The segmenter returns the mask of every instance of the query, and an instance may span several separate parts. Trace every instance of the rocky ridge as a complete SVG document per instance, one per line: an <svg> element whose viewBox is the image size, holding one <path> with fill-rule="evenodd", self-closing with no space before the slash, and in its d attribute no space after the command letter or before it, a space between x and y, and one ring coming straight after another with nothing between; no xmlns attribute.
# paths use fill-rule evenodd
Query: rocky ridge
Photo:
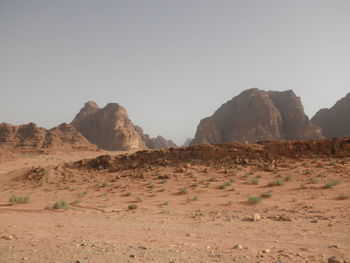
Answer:
<svg viewBox="0 0 350 263"><path fill-rule="evenodd" d="M23 150L21 151L30 150L58 149L79 150L95 150L97 147L91 144L71 125L63 123L58 126L51 129L46 129L38 126L34 123L31 123L17 126L6 123L0 123L0 145L2 148Z"/></svg>

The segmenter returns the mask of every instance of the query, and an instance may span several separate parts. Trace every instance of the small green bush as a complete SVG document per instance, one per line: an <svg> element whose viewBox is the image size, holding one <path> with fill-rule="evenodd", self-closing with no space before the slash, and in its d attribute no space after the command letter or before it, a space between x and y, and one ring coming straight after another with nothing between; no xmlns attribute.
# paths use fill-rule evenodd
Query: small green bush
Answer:
<svg viewBox="0 0 350 263"><path fill-rule="evenodd" d="M68 210L69 208L68 204L66 200L59 200L53 205L52 209L61 209Z"/></svg>
<svg viewBox="0 0 350 263"><path fill-rule="evenodd" d="M285 181L289 181L293 178L291 177L293 176L289 175L285 177L284 180Z"/></svg>
<svg viewBox="0 0 350 263"><path fill-rule="evenodd" d="M250 203L255 204L260 203L263 199L264 198L258 197L249 197L248 200Z"/></svg>
<svg viewBox="0 0 350 263"><path fill-rule="evenodd" d="M77 205L81 203L83 201L79 199L76 200L75 200L70 204L73 205Z"/></svg>
<svg viewBox="0 0 350 263"><path fill-rule="evenodd" d="M319 178L313 177L315 178L311 178L308 182L308 184L317 184L319 182Z"/></svg>
<svg viewBox="0 0 350 263"><path fill-rule="evenodd" d="M135 210L139 207L135 204L131 204L128 206L128 210Z"/></svg>
<svg viewBox="0 0 350 263"><path fill-rule="evenodd" d="M267 191L269 192L265 192L260 195L262 198L268 198L272 196L272 191Z"/></svg>
<svg viewBox="0 0 350 263"><path fill-rule="evenodd" d="M104 187L108 186L109 182L107 181L102 182L104 183L99 184L99 187L103 188Z"/></svg>
<svg viewBox="0 0 350 263"><path fill-rule="evenodd" d="M79 197L83 197L88 193L86 192L82 192L78 194Z"/></svg>
<svg viewBox="0 0 350 263"><path fill-rule="evenodd" d="M233 168L231 171L232 176L233 175L237 175L238 171L236 168Z"/></svg>
<svg viewBox="0 0 350 263"><path fill-rule="evenodd" d="M280 186L284 185L284 180L276 180L278 181L273 181L269 182L267 186L271 187L276 186Z"/></svg>
<svg viewBox="0 0 350 263"><path fill-rule="evenodd" d="M179 194L183 195L188 193L188 189L186 188L182 188L181 190L180 188Z"/></svg>
<svg viewBox="0 0 350 263"><path fill-rule="evenodd" d="M162 179L161 183L164 184L168 182L170 180L168 179Z"/></svg>
<svg viewBox="0 0 350 263"><path fill-rule="evenodd" d="M200 200L199 199L199 197L197 196L193 196L192 198L188 198L187 201L188 202L192 202Z"/></svg>
<svg viewBox="0 0 350 263"><path fill-rule="evenodd" d="M258 185L259 183L259 179L258 178L254 178L251 180L251 184Z"/></svg>
<svg viewBox="0 0 350 263"><path fill-rule="evenodd" d="M21 196L13 195L9 198L9 202L14 205L15 204L25 204L30 202L30 197L28 196Z"/></svg>
<svg viewBox="0 0 350 263"><path fill-rule="evenodd" d="M331 181L325 184L324 187L327 188L331 188L340 184L341 182L338 180L334 180L332 181Z"/></svg>
<svg viewBox="0 0 350 263"><path fill-rule="evenodd" d="M302 189L308 189L309 187L305 184L301 184L300 187Z"/></svg>

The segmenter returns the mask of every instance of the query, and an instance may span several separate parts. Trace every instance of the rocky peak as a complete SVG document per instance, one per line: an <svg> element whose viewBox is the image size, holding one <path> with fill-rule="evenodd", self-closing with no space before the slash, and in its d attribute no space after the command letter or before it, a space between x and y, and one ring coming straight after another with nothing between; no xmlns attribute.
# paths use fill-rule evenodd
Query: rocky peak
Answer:
<svg viewBox="0 0 350 263"><path fill-rule="evenodd" d="M151 148L149 149L176 147L176 146L172 141L167 140L160 136L156 138L152 138L147 134L144 133L141 127L134 125L128 116L126 109L117 103L109 103L102 109L95 103L90 101L86 103L74 119L71 124L92 143L106 150L120 150L143 149Z"/></svg>
<svg viewBox="0 0 350 263"><path fill-rule="evenodd" d="M140 149L144 149L147 147L133 124L128 117L126 110L118 104L114 103L109 103L102 109L98 107L96 103L88 102L84 106L73 120L71 124L92 143L106 150L121 150Z"/></svg>
<svg viewBox="0 0 350 263"><path fill-rule="evenodd" d="M321 138L320 128L310 123L308 118L304 113L303 107L299 98L290 90L281 92L275 91L265 91L254 88L244 91L240 94L224 104L210 117L203 119L198 126L196 134L194 139L191 143L191 145L203 143L223 143L235 141L243 142L248 141L250 142L268 140L284 140L314 138Z"/></svg>
<svg viewBox="0 0 350 263"><path fill-rule="evenodd" d="M350 92L345 97L336 102L334 106L328 109L323 109L319 110L311 120L311 122L321 127L323 135L328 138L337 137L350 136Z"/></svg>

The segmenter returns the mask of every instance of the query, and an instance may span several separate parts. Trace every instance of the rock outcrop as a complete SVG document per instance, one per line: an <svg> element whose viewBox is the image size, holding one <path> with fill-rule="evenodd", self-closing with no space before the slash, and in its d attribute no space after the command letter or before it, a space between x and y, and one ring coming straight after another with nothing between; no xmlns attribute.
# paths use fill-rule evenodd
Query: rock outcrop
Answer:
<svg viewBox="0 0 350 263"><path fill-rule="evenodd" d="M323 135L328 138L337 137L350 136L350 92L345 97L336 102L334 106L328 109L323 109L319 110L311 120L311 122L321 127Z"/></svg>
<svg viewBox="0 0 350 263"><path fill-rule="evenodd" d="M163 137L151 138L146 134L144 134L142 129L131 122L124 107L116 103L109 103L103 108L99 108L95 102L90 101L86 103L74 119L71 124L92 143L103 149L110 150L131 150L135 149L139 150L142 149L167 148L177 146L170 141L165 140Z"/></svg>
<svg viewBox="0 0 350 263"><path fill-rule="evenodd" d="M281 92L273 91L265 91L254 88L245 91L224 104L210 117L203 119L198 126L195 137L191 143L191 145L206 143L248 142L271 140L290 140L314 138L322 138L321 132L319 127L311 123L305 114L300 99L290 90Z"/></svg>
<svg viewBox="0 0 350 263"><path fill-rule="evenodd" d="M61 149L69 150L73 149L80 150L88 150L97 149L95 145L90 144L75 128L68 124L64 123L49 130L44 128L38 127L35 123L31 123L17 126L5 123L0 123L0 146L4 148L16 149L24 151L26 150Z"/></svg>

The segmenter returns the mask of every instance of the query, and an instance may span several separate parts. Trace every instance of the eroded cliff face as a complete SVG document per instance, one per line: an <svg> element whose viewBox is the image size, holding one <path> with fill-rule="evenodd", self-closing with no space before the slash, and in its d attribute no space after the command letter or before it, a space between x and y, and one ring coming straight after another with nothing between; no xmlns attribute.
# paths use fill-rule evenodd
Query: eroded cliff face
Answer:
<svg viewBox="0 0 350 263"><path fill-rule="evenodd" d="M126 110L123 107L116 103L109 103L103 108L99 108L95 102L87 102L74 119L71 124L92 143L103 149L110 150L120 150L143 149L147 148L139 133L137 131L135 127L128 117Z"/></svg>
<svg viewBox="0 0 350 263"><path fill-rule="evenodd" d="M125 108L116 103L109 103L103 108L99 108L96 103L91 101L86 103L74 119L71 124L91 142L103 149L110 150L136 150L162 148L177 147L171 140L166 140L160 136L156 138L150 138L149 135L145 134L141 128L133 124L129 118L125 109Z"/></svg>
<svg viewBox="0 0 350 263"><path fill-rule="evenodd" d="M239 95L224 104L210 117L203 119L197 127L197 131L194 139L191 143L191 145L207 143L246 142L244 141L252 142L268 140L285 140L315 138L322 138L320 128L312 124L304 113L303 107L299 98L291 91L278 92L272 91L268 92L254 88L244 91Z"/></svg>
<svg viewBox="0 0 350 263"><path fill-rule="evenodd" d="M345 97L336 102L334 106L328 109L323 109L319 110L311 120L311 122L321 127L322 129L322 133L326 138L337 137L350 136L350 92Z"/></svg>
<svg viewBox="0 0 350 263"><path fill-rule="evenodd" d="M322 136L320 127L310 122L309 118L305 115L303 106L300 97L297 97L295 93L291 89L286 91L269 91L268 93L269 97L272 101L280 113L282 120L282 128L281 132L283 140L293 140L315 138L322 138Z"/></svg>
<svg viewBox="0 0 350 263"><path fill-rule="evenodd" d="M0 146L12 149L27 150L39 150L44 149L67 150L71 149L88 150L94 150L97 148L90 143L71 125L64 123L49 130L44 128L38 127L35 123L31 123L17 126L5 123L1 123L0 126Z"/></svg>

